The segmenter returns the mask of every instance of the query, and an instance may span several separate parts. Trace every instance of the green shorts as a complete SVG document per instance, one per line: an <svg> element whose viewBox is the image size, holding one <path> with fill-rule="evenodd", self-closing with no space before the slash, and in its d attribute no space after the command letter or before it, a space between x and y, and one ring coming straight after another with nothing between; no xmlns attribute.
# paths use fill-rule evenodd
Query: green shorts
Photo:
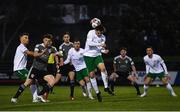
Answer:
<svg viewBox="0 0 180 112"><path fill-rule="evenodd" d="M163 72L159 73L148 73L147 76L148 77L152 78L154 80L157 76L160 80L161 79L165 77L165 73Z"/></svg>
<svg viewBox="0 0 180 112"><path fill-rule="evenodd" d="M21 69L23 70L19 70L15 71L15 74L22 80L26 80L27 76L28 76L28 72L30 72L26 69Z"/></svg>
<svg viewBox="0 0 180 112"><path fill-rule="evenodd" d="M103 63L104 63L102 56L101 55L96 57L92 57L84 56L84 58L85 62L88 69L88 71L89 73L95 70L98 65L98 64Z"/></svg>
<svg viewBox="0 0 180 112"><path fill-rule="evenodd" d="M85 68L79 71L76 71L76 78L78 81L79 83L79 81L85 79L83 78L88 77L88 72L87 68Z"/></svg>

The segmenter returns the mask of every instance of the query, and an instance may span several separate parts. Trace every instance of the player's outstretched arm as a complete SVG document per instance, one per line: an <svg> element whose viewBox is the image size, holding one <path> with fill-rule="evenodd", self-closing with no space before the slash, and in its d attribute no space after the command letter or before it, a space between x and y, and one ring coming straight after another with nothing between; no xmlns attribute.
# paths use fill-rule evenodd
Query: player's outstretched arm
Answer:
<svg viewBox="0 0 180 112"><path fill-rule="evenodd" d="M23 52L29 56L37 57L42 56L45 52L47 50L44 50L44 51L40 53L27 50L25 50L27 51Z"/></svg>

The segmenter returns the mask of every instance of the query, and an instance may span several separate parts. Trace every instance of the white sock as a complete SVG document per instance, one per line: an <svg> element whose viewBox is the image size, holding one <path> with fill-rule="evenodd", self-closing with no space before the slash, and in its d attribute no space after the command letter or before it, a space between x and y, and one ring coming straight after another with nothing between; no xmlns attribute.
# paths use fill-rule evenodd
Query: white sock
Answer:
<svg viewBox="0 0 180 112"><path fill-rule="evenodd" d="M91 83L96 93L99 93L99 88L98 90L97 82L95 78L90 78Z"/></svg>
<svg viewBox="0 0 180 112"><path fill-rule="evenodd" d="M36 89L33 95L33 99L36 99L38 95L37 93L37 89Z"/></svg>
<svg viewBox="0 0 180 112"><path fill-rule="evenodd" d="M31 84L30 87L30 88L32 95L34 94L37 89L37 86L35 84Z"/></svg>
<svg viewBox="0 0 180 112"><path fill-rule="evenodd" d="M171 84L168 83L166 86L167 89L172 93L174 93L173 89L171 85Z"/></svg>
<svg viewBox="0 0 180 112"><path fill-rule="evenodd" d="M146 93L146 95L149 87L149 86L144 85L144 93Z"/></svg>
<svg viewBox="0 0 180 112"><path fill-rule="evenodd" d="M101 74L104 85L105 88L108 88L108 80L107 71L103 72L101 72Z"/></svg>
<svg viewBox="0 0 180 112"><path fill-rule="evenodd" d="M92 87L90 82L88 82L86 83L87 87L88 96L92 96L91 91Z"/></svg>

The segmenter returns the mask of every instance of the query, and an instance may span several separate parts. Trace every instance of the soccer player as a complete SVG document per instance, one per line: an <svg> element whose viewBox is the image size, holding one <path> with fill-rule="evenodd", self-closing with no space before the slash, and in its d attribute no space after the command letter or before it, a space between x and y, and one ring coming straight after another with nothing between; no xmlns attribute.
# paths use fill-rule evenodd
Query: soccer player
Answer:
<svg viewBox="0 0 180 112"><path fill-rule="evenodd" d="M76 73L76 78L81 86L83 87L81 88L85 88L86 84L87 86L88 95L90 99L95 99L92 97L91 90L91 85L88 75L88 73L85 62L84 61L83 52L84 54L84 49L80 48L80 41L76 40L74 42L74 48L72 48L69 50L67 59L64 62L64 64L69 64L67 63L72 62L73 66L75 67ZM102 102L100 101L102 101L101 97L98 97L98 101ZM85 83L84 81L85 79Z"/></svg>
<svg viewBox="0 0 180 112"><path fill-rule="evenodd" d="M73 65L70 63L65 65L61 67L60 68L60 73L63 75L67 75L69 76L70 84L70 99L73 100L74 100L74 94L75 78L75 74ZM65 60L67 59L68 51L73 47L73 43L71 42L70 41L70 36L69 32L65 32L65 34L63 36L63 41L64 41L59 47L59 51L63 53L63 57L61 58L60 59L60 64Z"/></svg>
<svg viewBox="0 0 180 112"><path fill-rule="evenodd" d="M171 84L168 81L168 73L166 65L164 62L164 60L158 55L153 53L153 48L151 47L147 47L146 51L147 55L145 56L144 57L144 62L146 66L146 73L147 75L144 82L144 92L141 96L141 97L145 97L147 95L147 91L149 87L149 85L156 77L160 77L159 78L166 87L170 92L171 95L173 96L177 96L174 91L172 87L171 88Z"/></svg>
<svg viewBox="0 0 180 112"><path fill-rule="evenodd" d="M40 92L39 92L37 97L43 102L47 102L47 100L43 98L43 96L45 93L49 93L49 90L50 92L55 83L55 79L53 75L54 72L53 69L48 68L48 60L51 54L56 52L56 49L52 46L51 45L52 39L52 35L50 34L45 34L43 37L43 43L41 44L37 44L35 47L34 51L37 53L43 51L44 49L48 49L47 50L41 57L37 58L34 59L33 64L32 74L30 76L31 79L38 79L38 83L39 82L42 84L43 88Z"/></svg>
<svg viewBox="0 0 180 112"><path fill-rule="evenodd" d="M52 46L52 42L53 44L52 40L52 38L50 44L51 49L50 53L51 52L48 59L48 63L47 70L50 71L51 71L51 73L55 75L55 84L58 83L59 79L60 81L61 75L59 72L60 72L59 67L59 63L60 65L59 61L59 57L63 56L62 55L61 53L57 51L56 47Z"/></svg>
<svg viewBox="0 0 180 112"><path fill-rule="evenodd" d="M17 103L17 100L19 96L23 91L25 87L26 87L32 83L32 80L28 78L27 79L28 73L28 71L26 67L27 63L27 56L31 56L38 57L44 54L45 52L45 50L39 53L35 53L31 51L28 50L26 46L29 44L29 34L27 33L23 33L19 36L20 38L20 45L17 47L16 52L14 58L14 65L13 70L18 77L22 80L27 80L24 83L19 86L19 88L16 93L11 100L11 102L16 103Z"/></svg>
<svg viewBox="0 0 180 112"><path fill-rule="evenodd" d="M92 85L96 92L96 94L100 94L100 92L97 86L97 82L94 76L94 70L98 67L101 73L102 78L104 85L104 91L109 93L109 94L113 95L113 94L110 90L108 86L108 77L104 62L102 56L102 52L106 54L110 51L104 48L106 47L105 42L106 38L105 37L103 34L105 31L105 30L104 26L100 25L95 28L96 29L91 30L88 32L85 47L85 51L84 56L85 62L87 66L90 78Z"/></svg>
<svg viewBox="0 0 180 112"><path fill-rule="evenodd" d="M61 74L59 72L59 57L57 56L62 56L57 50L53 45L52 47L53 41L52 42L53 39L51 34L50 46L49 44L48 50L49 54L48 60L47 64L48 62L47 69L48 73L54 75L55 80L54 84L55 84L60 80L61 76ZM48 93L45 93L44 98L44 100L45 98L47 102L48 101L50 100L47 100L48 96ZM49 91L52 92L53 90L53 86L52 89Z"/></svg>
<svg viewBox="0 0 180 112"><path fill-rule="evenodd" d="M119 79L123 78L126 79L131 82L132 85L136 88L137 94L137 95L141 95L138 84L136 83L137 75L135 66L133 61L130 57L126 55L127 53L127 48L123 47L120 50L120 55L115 57L113 63L114 72L111 74L110 79L111 90L114 92L114 88L115 82L117 78Z"/></svg>

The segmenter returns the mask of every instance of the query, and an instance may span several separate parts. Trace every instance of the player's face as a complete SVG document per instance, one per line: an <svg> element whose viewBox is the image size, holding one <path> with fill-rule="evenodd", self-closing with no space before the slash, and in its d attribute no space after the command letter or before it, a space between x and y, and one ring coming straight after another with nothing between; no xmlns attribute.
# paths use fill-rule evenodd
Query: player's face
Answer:
<svg viewBox="0 0 180 112"><path fill-rule="evenodd" d="M126 56L127 51L125 50L121 50L120 53L122 57Z"/></svg>
<svg viewBox="0 0 180 112"><path fill-rule="evenodd" d="M75 42L74 43L74 47L77 51L80 47L80 43L81 42L77 41Z"/></svg>
<svg viewBox="0 0 180 112"><path fill-rule="evenodd" d="M102 31L98 31L96 30L95 32L98 37L99 37L104 33Z"/></svg>
<svg viewBox="0 0 180 112"><path fill-rule="evenodd" d="M147 48L146 51L147 55L150 56L153 54L153 49L151 48Z"/></svg>
<svg viewBox="0 0 180 112"><path fill-rule="evenodd" d="M51 44L51 39L47 38L45 38L44 37L43 42L45 46L45 47L49 47Z"/></svg>
<svg viewBox="0 0 180 112"><path fill-rule="evenodd" d="M21 42L26 45L29 44L29 39L28 35L23 35L21 38Z"/></svg>
<svg viewBox="0 0 180 112"><path fill-rule="evenodd" d="M66 43L68 43L70 40L70 36L67 34L66 33L63 37L63 41Z"/></svg>

